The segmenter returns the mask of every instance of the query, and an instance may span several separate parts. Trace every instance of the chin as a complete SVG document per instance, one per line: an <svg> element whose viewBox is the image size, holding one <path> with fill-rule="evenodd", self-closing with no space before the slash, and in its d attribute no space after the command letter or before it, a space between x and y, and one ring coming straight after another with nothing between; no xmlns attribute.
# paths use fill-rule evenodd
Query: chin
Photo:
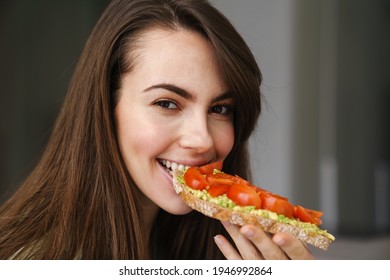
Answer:
<svg viewBox="0 0 390 280"><path fill-rule="evenodd" d="M176 215L184 215L189 213L194 210L192 208L188 206L187 206L184 202L180 204L182 205L171 204L166 207L161 207L162 209L171 214Z"/></svg>

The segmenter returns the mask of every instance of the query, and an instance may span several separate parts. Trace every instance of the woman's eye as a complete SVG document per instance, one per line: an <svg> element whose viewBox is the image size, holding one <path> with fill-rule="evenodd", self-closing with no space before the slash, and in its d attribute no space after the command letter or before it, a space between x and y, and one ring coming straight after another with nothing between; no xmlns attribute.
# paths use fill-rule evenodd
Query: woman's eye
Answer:
<svg viewBox="0 0 390 280"><path fill-rule="evenodd" d="M213 106L210 110L211 113L222 115L230 115L232 112L232 108L231 106L223 105L215 105L217 106Z"/></svg>
<svg viewBox="0 0 390 280"><path fill-rule="evenodd" d="M171 110L179 109L178 108L178 107L176 103L170 100L158 100L160 101L156 101L155 104L156 105L164 109Z"/></svg>

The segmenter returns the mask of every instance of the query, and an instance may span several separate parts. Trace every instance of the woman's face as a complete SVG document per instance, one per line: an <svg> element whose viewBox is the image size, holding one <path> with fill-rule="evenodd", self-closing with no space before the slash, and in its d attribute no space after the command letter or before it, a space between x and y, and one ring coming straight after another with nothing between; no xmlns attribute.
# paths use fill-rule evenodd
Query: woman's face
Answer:
<svg viewBox="0 0 390 280"><path fill-rule="evenodd" d="M228 90L218 70L214 52L209 42L197 33L183 30L178 31L158 29L153 29L143 34L140 44L132 57L136 57L136 64L132 71L122 75L120 95L115 111L117 134L121 152L129 172L142 193L159 207L173 214L187 214L191 209L185 205L173 189L172 178L168 167L173 165L196 166L225 159L232 148L234 141L234 131L232 117L233 100L229 97Z"/></svg>

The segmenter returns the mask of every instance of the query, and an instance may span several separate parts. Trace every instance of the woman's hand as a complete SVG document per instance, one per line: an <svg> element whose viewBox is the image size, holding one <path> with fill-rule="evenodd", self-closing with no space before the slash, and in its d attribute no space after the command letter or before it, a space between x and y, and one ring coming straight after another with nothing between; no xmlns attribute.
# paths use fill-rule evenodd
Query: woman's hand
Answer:
<svg viewBox="0 0 390 280"><path fill-rule="evenodd" d="M214 238L217 245L226 258L230 260L243 259L267 259L271 260L280 259L284 260L291 259L312 259L314 258L304 243L288 234L278 233L272 236L272 237L258 227L251 225L245 225L241 227L227 222L222 222L225 228L232 238L238 249L238 252L230 242L223 236L219 235L215 236Z"/></svg>

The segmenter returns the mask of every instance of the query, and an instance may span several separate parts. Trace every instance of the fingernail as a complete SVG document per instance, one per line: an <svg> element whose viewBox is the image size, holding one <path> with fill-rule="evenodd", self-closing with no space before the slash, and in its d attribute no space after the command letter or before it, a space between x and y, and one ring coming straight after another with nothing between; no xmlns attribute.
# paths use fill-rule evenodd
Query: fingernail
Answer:
<svg viewBox="0 0 390 280"><path fill-rule="evenodd" d="M242 234L243 234L247 237L250 238L254 237L255 233L254 230L251 229L247 227L243 227L241 230Z"/></svg>
<svg viewBox="0 0 390 280"><path fill-rule="evenodd" d="M215 242L218 246L222 246L223 245L223 241L221 237L218 235L216 236L214 236L214 240Z"/></svg>

